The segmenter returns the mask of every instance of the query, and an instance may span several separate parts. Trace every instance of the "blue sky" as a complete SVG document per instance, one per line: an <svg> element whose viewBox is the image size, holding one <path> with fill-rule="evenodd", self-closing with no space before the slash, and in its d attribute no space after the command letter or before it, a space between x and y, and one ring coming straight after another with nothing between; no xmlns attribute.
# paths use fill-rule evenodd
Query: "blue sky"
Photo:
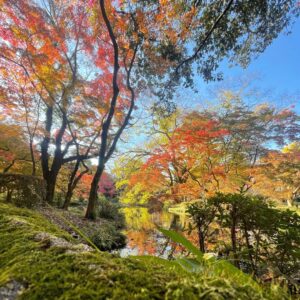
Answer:
<svg viewBox="0 0 300 300"><path fill-rule="evenodd" d="M290 34L281 33L277 39L273 40L272 44L261 54L251 62L249 66L245 69L237 66L233 67L228 67L228 64L224 63L220 69L224 75L224 79L233 82L237 79L250 77L249 78L255 77L254 82L255 87L262 91L268 91L270 96L275 103L280 106L285 106L291 104L295 104L298 112L300 112L300 19L298 18L293 26L292 26ZM206 95L208 89L213 89L215 85L214 83L207 84L200 80L198 86L200 93L198 94ZM190 94L188 98L193 102L195 101L191 99L196 95ZM196 103L200 104L201 100L196 101Z"/></svg>
<svg viewBox="0 0 300 300"><path fill-rule="evenodd" d="M300 19L298 19L292 28L291 34L287 35L281 34L258 58L251 63L248 69L249 72L260 72L263 76L261 84L269 88L284 92L300 92Z"/></svg>

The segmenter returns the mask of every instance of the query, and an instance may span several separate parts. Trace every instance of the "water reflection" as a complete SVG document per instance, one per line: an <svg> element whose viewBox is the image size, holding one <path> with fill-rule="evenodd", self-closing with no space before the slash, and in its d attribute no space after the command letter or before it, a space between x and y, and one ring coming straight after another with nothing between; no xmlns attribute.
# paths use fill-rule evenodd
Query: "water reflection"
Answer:
<svg viewBox="0 0 300 300"><path fill-rule="evenodd" d="M152 255L166 257L170 256L175 251L174 246L169 240L156 229L156 225L160 226L167 229L170 229L182 232L187 226L188 220L185 215L176 215L165 211L155 212L149 212L147 208L143 207L127 207L122 209L126 219L127 229L124 231L127 236L127 246L120 251L120 255L123 257L130 255Z"/></svg>

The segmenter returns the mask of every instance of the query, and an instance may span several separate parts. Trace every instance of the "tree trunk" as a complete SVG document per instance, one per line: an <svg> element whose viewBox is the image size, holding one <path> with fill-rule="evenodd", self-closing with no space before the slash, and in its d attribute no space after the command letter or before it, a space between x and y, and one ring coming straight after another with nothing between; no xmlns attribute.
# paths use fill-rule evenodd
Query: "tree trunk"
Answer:
<svg viewBox="0 0 300 300"><path fill-rule="evenodd" d="M66 210L68 210L68 208L70 204L73 194L73 190L75 189L73 189L71 184L69 182L68 187L68 188L64 203L62 208Z"/></svg>
<svg viewBox="0 0 300 300"><path fill-rule="evenodd" d="M76 163L69 179L68 185L67 192L63 206L63 209L67 210L71 201L71 199L73 194L74 188L75 190L76 184L74 187L74 180L76 176L76 174L79 168L80 162L80 161L81 160L77 159Z"/></svg>
<svg viewBox="0 0 300 300"><path fill-rule="evenodd" d="M98 196L98 185L102 174L104 170L104 160L101 164L101 166L99 163L97 170L95 174L92 182L89 196L88 204L85 217L89 219L93 219L96 217L95 214L95 209L96 203ZM100 163L100 158L99 161Z"/></svg>
<svg viewBox="0 0 300 300"><path fill-rule="evenodd" d="M11 202L13 190L8 189L7 192L6 200L7 202Z"/></svg>
<svg viewBox="0 0 300 300"><path fill-rule="evenodd" d="M89 172L89 168L86 166L84 162L79 159L77 159L76 163L69 180L68 185L67 192L63 206L63 209L67 210L71 201L73 194L74 191L79 181L80 181L84 174L85 174ZM84 167L85 167L85 170L80 172L80 174L76 177L80 164L81 162Z"/></svg>
<svg viewBox="0 0 300 300"><path fill-rule="evenodd" d="M30 152L32 163L32 176L35 176L36 172L36 164L34 155L33 146L33 142L34 141L30 140Z"/></svg>
<svg viewBox="0 0 300 300"><path fill-rule="evenodd" d="M48 106L46 116L46 134L42 143L41 147L41 151L42 155L41 156L42 164L43 176L46 181L47 185L46 192L46 201L51 204L54 199L55 187L58 174L63 164L63 158L64 154L61 149L62 143L62 139L67 126L67 118L65 114L63 114L62 124L57 135L55 139L55 146L56 148L54 154L53 160L51 165L51 169L49 171L49 156L48 151L50 140L50 133L52 125L53 108Z"/></svg>
<svg viewBox="0 0 300 300"><path fill-rule="evenodd" d="M97 198L98 186L100 179L105 167L105 162L110 157L106 155L107 150L107 146L109 131L112 120L115 113L115 109L119 93L118 81L119 61L119 51L117 41L115 36L111 25L106 13L104 0L100 0L100 7L102 16L111 40L112 44L113 44L114 58L113 74L112 85L113 94L111 100L109 110L105 122L103 123L101 135L101 144L99 152L99 156L97 169L92 182L89 196L88 205L85 217L89 219L95 218L95 206Z"/></svg>
<svg viewBox="0 0 300 300"><path fill-rule="evenodd" d="M247 227L244 221L244 228L246 243L248 251L248 255L250 263L251 263L252 271L253 271L255 275L256 273L256 267L254 263L252 252L253 252L253 248L250 243L250 239L248 229L247 231Z"/></svg>
<svg viewBox="0 0 300 300"><path fill-rule="evenodd" d="M46 112L45 130L45 134L43 140L41 144L41 163L43 175L43 177L46 181L47 182L48 181L49 173L49 156L48 151L50 140L51 131L53 120L53 108L50 106L48 106Z"/></svg>
<svg viewBox="0 0 300 300"><path fill-rule="evenodd" d="M50 173L50 174L46 181L46 202L50 204L52 204L54 200L55 188L56 183L57 175L55 176Z"/></svg>
<svg viewBox="0 0 300 300"><path fill-rule="evenodd" d="M199 244L199 248L202 253L205 253L205 239L203 231L201 230L201 226L198 226L198 236Z"/></svg>
<svg viewBox="0 0 300 300"><path fill-rule="evenodd" d="M231 238L232 248L234 260L234 265L239 268L239 265L237 253L237 239L236 234L237 216L236 218L237 210L236 205L233 205L231 215L232 220L231 231Z"/></svg>
<svg viewBox="0 0 300 300"><path fill-rule="evenodd" d="M13 166L15 163L15 158L5 169L4 167L3 174L8 172L11 167L13 167Z"/></svg>

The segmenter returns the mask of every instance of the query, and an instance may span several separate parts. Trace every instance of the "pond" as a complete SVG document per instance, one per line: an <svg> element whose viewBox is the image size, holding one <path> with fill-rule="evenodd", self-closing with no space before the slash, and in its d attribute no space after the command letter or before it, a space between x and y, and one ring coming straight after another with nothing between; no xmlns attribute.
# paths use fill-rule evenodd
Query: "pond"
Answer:
<svg viewBox="0 0 300 300"><path fill-rule="evenodd" d="M182 232L183 229L187 227L188 223L188 219L184 214L178 215L165 211L150 211L145 207L127 207L121 209L125 215L127 227L124 231L127 237L127 243L126 247L120 250L120 256L125 257L131 255L152 255L164 257L167 257L174 252L174 247L164 235L157 230L157 225L165 229L170 229Z"/></svg>

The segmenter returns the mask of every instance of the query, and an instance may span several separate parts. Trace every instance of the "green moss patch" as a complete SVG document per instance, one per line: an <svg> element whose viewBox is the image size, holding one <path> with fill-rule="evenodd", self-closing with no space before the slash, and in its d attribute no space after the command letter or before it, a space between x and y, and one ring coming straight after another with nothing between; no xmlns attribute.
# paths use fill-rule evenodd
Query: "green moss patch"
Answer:
<svg viewBox="0 0 300 300"><path fill-rule="evenodd" d="M121 258L104 252L100 253L83 249L77 249L73 239L69 234L59 229L36 212L26 209L22 209L0 203L0 294L12 289L11 299L73 299L203 299L287 299L286 295L279 289L264 290L256 285L236 283L230 279L212 275L205 271L198 274L187 273L177 264L154 257L145 257ZM67 242L64 247L50 242L53 237ZM16 293L17 284L21 288ZM36 238L41 236L46 238Z"/></svg>

